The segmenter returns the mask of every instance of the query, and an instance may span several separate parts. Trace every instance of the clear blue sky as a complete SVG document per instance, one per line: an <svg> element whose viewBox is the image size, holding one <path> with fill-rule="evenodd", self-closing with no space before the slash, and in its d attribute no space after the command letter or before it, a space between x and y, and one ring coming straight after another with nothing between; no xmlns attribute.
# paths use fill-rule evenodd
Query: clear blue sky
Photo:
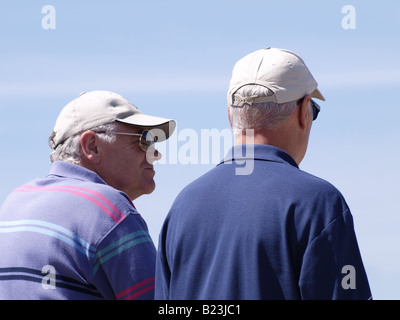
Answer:
<svg viewBox="0 0 400 320"><path fill-rule="evenodd" d="M397 94L400 90L400 2L384 0L378 2L355 0L304 1L234 0L203 1L151 0L101 0L65 1L10 0L0 2L0 96L2 123L0 130L1 166L0 202L18 185L47 173L50 164L47 140L58 114L64 105L84 91L101 89L114 91L123 95L147 113L177 119L178 127L170 142L161 146L166 162L156 165L156 191L135 201L137 207L147 221L153 240L157 244L159 230L173 200L184 186L216 164L201 160L201 130L215 129L219 132L229 128L226 112L226 94L232 68L236 61L249 52L268 46L292 50L302 56L316 78L327 101L321 104L322 110L313 127L307 154L301 165L302 169L330 181L344 194L353 214L360 247L375 299L400 299L400 210L398 200L400 196L400 171L397 163L400 158L399 104ZM56 29L42 29L42 7L52 5L56 11ZM346 4L355 7L355 29L343 29L341 20L347 16L341 10ZM185 159L195 158L186 147L198 138L198 160L185 164Z"/></svg>

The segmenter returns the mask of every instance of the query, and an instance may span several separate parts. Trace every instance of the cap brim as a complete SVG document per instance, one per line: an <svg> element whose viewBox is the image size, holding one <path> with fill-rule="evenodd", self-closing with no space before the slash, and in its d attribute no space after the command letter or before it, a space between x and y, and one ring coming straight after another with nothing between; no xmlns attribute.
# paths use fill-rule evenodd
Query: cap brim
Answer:
<svg viewBox="0 0 400 320"><path fill-rule="evenodd" d="M140 113L141 114L136 114L123 119L117 119L116 121L126 124L150 129L161 129L165 134L158 134L158 142L163 141L169 138L172 134L176 127L176 123L174 120L152 116L147 115Z"/></svg>
<svg viewBox="0 0 400 320"><path fill-rule="evenodd" d="M311 97L324 101L326 101L325 97L322 94L317 87L311 94Z"/></svg>

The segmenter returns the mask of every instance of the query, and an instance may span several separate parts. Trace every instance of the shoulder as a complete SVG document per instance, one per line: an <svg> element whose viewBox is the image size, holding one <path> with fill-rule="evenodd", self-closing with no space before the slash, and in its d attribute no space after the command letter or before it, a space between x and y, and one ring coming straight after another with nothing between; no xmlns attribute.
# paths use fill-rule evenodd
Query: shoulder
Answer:
<svg viewBox="0 0 400 320"><path fill-rule="evenodd" d="M198 177L194 180L186 185L178 194L174 202L184 200L188 198L192 199L200 197L201 194L208 193L212 192L212 189L220 189L218 184L225 184L226 186L226 181L227 175L221 172L220 168L216 167Z"/></svg>
<svg viewBox="0 0 400 320"><path fill-rule="evenodd" d="M118 225L128 217L132 215L140 217L140 216L130 199L125 193L105 184L101 184L89 182L84 182L83 184L77 187L82 192L86 194L85 197L92 205L93 210L100 212L102 216L106 215L109 219L101 219L97 222L106 224L111 226Z"/></svg>
<svg viewBox="0 0 400 320"><path fill-rule="evenodd" d="M352 217L349 206L341 192L332 184L325 180L300 170L299 171L299 179L294 183L297 190L296 206L297 204L296 213L293 220L299 233L303 233L308 234L307 239L307 243L319 237L323 234L330 234L329 230L339 226L352 229Z"/></svg>
<svg viewBox="0 0 400 320"><path fill-rule="evenodd" d="M228 164L222 164L212 169L185 186L179 194L177 198L193 197L200 192L210 193L217 190L219 194L224 191L233 189L229 186L233 186L237 189L253 189L253 187L263 193L265 186L280 191L281 195L287 194L293 196L306 196L310 199L317 197L338 198L336 199L344 200L343 196L339 190L331 183L321 178L288 164L274 164L274 166L263 167L255 166L254 171L248 175L238 175L235 171L235 166ZM260 161L263 165L266 161Z"/></svg>
<svg viewBox="0 0 400 320"><path fill-rule="evenodd" d="M59 206L63 207L61 211L65 217L65 222L71 229L75 230L84 237L94 244L99 243L116 228L121 225L127 220L131 221L130 216L137 216L140 221L140 216L127 196L122 192L102 183L98 183L91 181L81 181L73 180L69 181L65 180L61 186L59 180L48 189L55 190L54 195L58 197Z"/></svg>
<svg viewBox="0 0 400 320"><path fill-rule="evenodd" d="M331 204L335 202L344 203L345 205L345 200L343 195L338 188L328 181L316 176L301 170L298 170L296 177L293 182L298 189L299 187L299 193L312 199L322 201L322 200ZM348 208L346 206L342 212L343 212Z"/></svg>

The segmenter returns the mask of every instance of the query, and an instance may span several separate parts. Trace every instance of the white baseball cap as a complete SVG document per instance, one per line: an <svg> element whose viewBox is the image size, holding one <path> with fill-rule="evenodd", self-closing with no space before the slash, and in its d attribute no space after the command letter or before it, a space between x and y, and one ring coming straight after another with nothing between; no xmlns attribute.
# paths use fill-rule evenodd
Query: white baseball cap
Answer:
<svg viewBox="0 0 400 320"><path fill-rule="evenodd" d="M274 48L268 48L255 51L245 56L236 63L233 70L228 93L228 103L233 106L241 107L245 104L262 103L267 102L284 103L298 100L309 94L315 98L325 101L325 98L317 88L318 84L301 58L291 51ZM272 91L272 95L264 97L258 96L245 97L235 94L238 89L247 85L259 85L264 86Z"/></svg>
<svg viewBox="0 0 400 320"><path fill-rule="evenodd" d="M154 128L163 130L166 136L159 136L157 141L168 139L175 129L177 123L173 120L143 114L136 106L120 95L109 91L92 91L90 92L83 92L80 96L69 103L62 109L55 123L54 132L50 145L54 149L61 143L70 137L81 132L109 123L116 121L125 124L153 129Z"/></svg>

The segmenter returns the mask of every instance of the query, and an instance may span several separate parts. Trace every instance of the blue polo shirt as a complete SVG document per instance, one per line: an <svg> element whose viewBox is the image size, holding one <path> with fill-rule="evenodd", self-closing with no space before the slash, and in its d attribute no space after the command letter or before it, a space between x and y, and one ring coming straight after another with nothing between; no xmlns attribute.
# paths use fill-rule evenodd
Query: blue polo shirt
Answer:
<svg viewBox="0 0 400 320"><path fill-rule="evenodd" d="M135 208L127 195L109 186L94 172L77 165L64 162L54 162L48 175L43 179L37 179L14 190L6 200L0 210L0 299L154 299L155 256L156 251L145 222Z"/></svg>
<svg viewBox="0 0 400 320"><path fill-rule="evenodd" d="M275 147L266 145L254 145L254 154L248 155L244 146L235 146L218 166L184 188L171 207L160 234L156 271L155 299L368 299L372 297L354 231L352 215L341 193L329 183L299 169L295 161L285 152Z"/></svg>

